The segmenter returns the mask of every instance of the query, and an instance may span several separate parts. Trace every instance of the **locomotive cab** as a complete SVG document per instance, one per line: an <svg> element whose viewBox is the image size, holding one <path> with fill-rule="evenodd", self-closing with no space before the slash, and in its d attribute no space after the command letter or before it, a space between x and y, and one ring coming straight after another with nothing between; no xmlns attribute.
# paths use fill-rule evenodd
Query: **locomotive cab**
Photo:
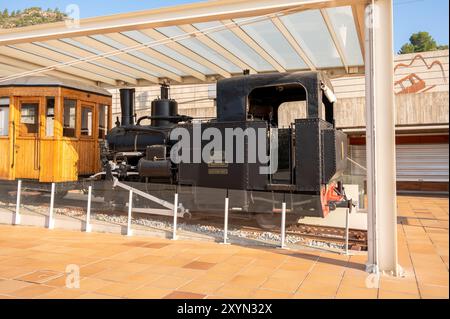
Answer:
<svg viewBox="0 0 450 319"><path fill-rule="evenodd" d="M256 212L262 212L268 209L267 202L273 201L273 193L289 193L292 199L288 205L290 210L304 216L324 217L335 208L334 203L341 205L344 198L342 187L338 181L346 166L347 156L347 139L345 134L335 128L334 113L334 104L336 100L330 82L326 76L320 72L300 72L302 73L281 74L246 75L219 81L217 85L217 120L202 126L202 132L211 127L216 127L223 131L230 128L247 129L251 128L264 129L267 136L267 154L273 169L268 174L261 174L259 170L267 164L259 162L253 163L227 163L220 171L213 170L206 164L180 163L178 181L183 184L191 184L202 187L222 187L257 192L259 200L248 201L247 193L242 193L242 208ZM281 112L281 107L287 103L290 107ZM286 113L294 115L287 119ZM273 205L272 210L280 210ZM253 143L247 142L246 148Z"/></svg>
<svg viewBox="0 0 450 319"><path fill-rule="evenodd" d="M351 207L351 202L346 199L340 179L346 166L347 156L347 136L335 128L334 111L335 98L330 81L322 72L299 72L287 74L268 74L248 75L220 80L217 84L217 118L199 123L191 118L178 114L176 101L170 99L167 85L161 86L161 97L152 102L151 115L133 121L133 99L125 92L121 94L122 122L107 135L108 146L102 156L107 178L114 180L167 183L190 187L192 198L186 204L191 211L206 209L209 213L223 211L222 203L207 195L218 189L228 190L233 198L233 210L252 216L260 216L260 224L265 224L281 210L281 196L287 197L288 216L293 221L305 216L324 217L338 206ZM193 161L175 160L171 155L172 148L180 141L180 137L189 140L183 151L188 159L198 158L207 147L210 154L209 160ZM232 150L226 148L230 129L232 133ZM220 142L213 149L209 144L214 136ZM184 129L186 136L174 134L178 129ZM238 132L244 133L239 141ZM150 124L143 124L145 120L151 120ZM258 141L250 139L258 137Z"/></svg>

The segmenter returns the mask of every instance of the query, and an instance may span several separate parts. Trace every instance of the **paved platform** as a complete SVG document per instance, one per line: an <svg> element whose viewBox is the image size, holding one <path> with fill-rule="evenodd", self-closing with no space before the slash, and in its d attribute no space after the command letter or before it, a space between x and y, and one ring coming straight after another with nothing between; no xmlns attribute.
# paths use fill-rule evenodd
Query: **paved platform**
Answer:
<svg viewBox="0 0 450 319"><path fill-rule="evenodd" d="M365 253L349 256L309 249L298 251L226 245L208 242L180 241L135 236L128 237L115 234L91 233L20 226L0 225L0 298L232 298L449 298L448 250L448 198L414 197L398 197L399 212L398 233L399 261L406 274L401 279L383 275L378 281L364 271L366 258ZM79 288L67 288L66 283L73 284L78 266L80 271Z"/></svg>

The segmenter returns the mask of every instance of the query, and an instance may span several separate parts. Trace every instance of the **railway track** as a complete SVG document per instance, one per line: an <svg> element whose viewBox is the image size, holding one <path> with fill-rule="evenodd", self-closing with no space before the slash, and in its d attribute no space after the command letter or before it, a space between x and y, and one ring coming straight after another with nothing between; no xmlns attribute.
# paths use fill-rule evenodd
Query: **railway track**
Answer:
<svg viewBox="0 0 450 319"><path fill-rule="evenodd" d="M327 226L317 225L298 224L293 226L288 227L286 233L296 235L321 241L340 243L345 243L345 228ZM348 237L349 249L358 250L367 250L367 232L363 230L349 229L349 235Z"/></svg>
<svg viewBox="0 0 450 319"><path fill-rule="evenodd" d="M337 244L341 245L345 243L345 228L316 225L310 225L299 223L300 224L288 226L286 230L286 234L313 240L319 242ZM229 229L236 229L242 231L257 233L271 232L279 234L281 229L278 227L271 230L262 229L252 220L235 217L231 215L229 219ZM194 213L191 219L182 219L182 222L189 225L213 226L219 229L223 229L223 217L214 215L202 216ZM349 229L349 249L354 250L367 250L367 232L362 230L353 229ZM85 214L85 208L80 206L78 201L73 199L59 199L57 210L63 209L65 211L81 215ZM127 211L108 208L95 207L95 204L92 208L92 214L100 214L122 216L127 216ZM143 213L132 213L135 219L144 218L169 223L172 221L172 217L167 216L151 215ZM39 197L34 201L25 205L41 207L48 207L47 200Z"/></svg>

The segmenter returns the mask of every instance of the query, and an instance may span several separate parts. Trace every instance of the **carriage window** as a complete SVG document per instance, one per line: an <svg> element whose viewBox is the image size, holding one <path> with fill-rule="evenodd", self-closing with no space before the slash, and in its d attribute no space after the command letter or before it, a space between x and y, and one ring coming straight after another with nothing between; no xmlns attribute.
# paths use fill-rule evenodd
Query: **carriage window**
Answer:
<svg viewBox="0 0 450 319"><path fill-rule="evenodd" d="M22 103L21 106L21 114L20 123L22 127L21 132L26 135L27 134L34 134L38 133L38 114L39 104L37 103Z"/></svg>
<svg viewBox="0 0 450 319"><path fill-rule="evenodd" d="M63 136L68 137L75 137L76 117L76 100L64 99L64 103L63 124Z"/></svg>
<svg viewBox="0 0 450 319"><path fill-rule="evenodd" d="M99 105L99 127L98 135L99 139L105 139L108 128L108 105Z"/></svg>
<svg viewBox="0 0 450 319"><path fill-rule="evenodd" d="M91 108L90 107L82 106L81 111L82 109L81 116L81 135L84 136L92 136L93 126L93 113Z"/></svg>
<svg viewBox="0 0 450 319"><path fill-rule="evenodd" d="M0 136L8 136L9 113L9 98L0 98Z"/></svg>
<svg viewBox="0 0 450 319"><path fill-rule="evenodd" d="M55 106L55 98L53 97L47 97L46 100L46 109L45 113L46 121L46 136L49 137L53 137L54 135L54 126Z"/></svg>

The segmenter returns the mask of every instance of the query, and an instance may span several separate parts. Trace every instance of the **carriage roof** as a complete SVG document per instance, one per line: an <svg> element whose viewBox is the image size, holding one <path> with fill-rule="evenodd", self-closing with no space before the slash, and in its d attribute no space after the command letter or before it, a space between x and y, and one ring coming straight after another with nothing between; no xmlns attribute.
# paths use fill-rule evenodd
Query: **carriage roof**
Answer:
<svg viewBox="0 0 450 319"><path fill-rule="evenodd" d="M8 80L0 82L0 87L60 87L68 88L100 95L107 96L113 96L110 92L103 88L89 85L77 81L47 76L24 76L26 77L15 78L17 79Z"/></svg>

